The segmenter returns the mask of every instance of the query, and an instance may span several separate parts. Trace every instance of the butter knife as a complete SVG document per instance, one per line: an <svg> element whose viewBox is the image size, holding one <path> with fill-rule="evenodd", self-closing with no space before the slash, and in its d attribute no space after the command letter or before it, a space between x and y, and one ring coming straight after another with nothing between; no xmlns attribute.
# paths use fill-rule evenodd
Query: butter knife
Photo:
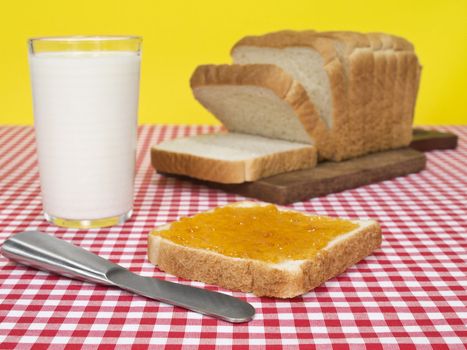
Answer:
<svg viewBox="0 0 467 350"><path fill-rule="evenodd" d="M117 287L146 297L177 306L234 323L246 322L252 319L255 313L253 306L246 302L228 295L195 287L179 284L154 278L141 276L131 272L123 267L111 262L84 249L50 235L37 231L28 231L10 236L2 245L1 250L3 255L22 264L31 266L38 269L53 272L68 277L85 281Z"/></svg>

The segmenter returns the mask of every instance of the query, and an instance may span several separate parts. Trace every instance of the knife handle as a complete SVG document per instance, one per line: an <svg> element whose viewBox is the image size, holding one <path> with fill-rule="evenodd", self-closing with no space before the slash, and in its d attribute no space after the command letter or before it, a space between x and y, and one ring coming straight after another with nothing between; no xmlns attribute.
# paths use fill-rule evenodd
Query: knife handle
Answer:
<svg viewBox="0 0 467 350"><path fill-rule="evenodd" d="M2 245L1 250L3 255L22 264L31 266L41 270L50 271L62 275L76 279L109 285L114 285L114 283L107 279L107 275L111 270L123 268L118 265L113 263L90 252L53 236L35 231L28 231L22 233L16 234L7 239Z"/></svg>

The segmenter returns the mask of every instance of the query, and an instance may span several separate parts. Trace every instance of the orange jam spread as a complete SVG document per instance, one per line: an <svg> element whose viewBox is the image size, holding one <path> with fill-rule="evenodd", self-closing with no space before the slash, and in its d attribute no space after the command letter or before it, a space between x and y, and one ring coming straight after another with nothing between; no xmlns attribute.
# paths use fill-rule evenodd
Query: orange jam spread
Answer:
<svg viewBox="0 0 467 350"><path fill-rule="evenodd" d="M231 257L246 258L275 263L287 260L300 260L310 258L337 236L355 229L358 225L347 220L318 216L307 216L297 212L279 210L273 205L248 207L230 206L218 208L211 212L201 213L192 217L184 218L177 222L172 223L170 229L161 231L155 231L151 233L157 235L181 245L213 251Z"/></svg>

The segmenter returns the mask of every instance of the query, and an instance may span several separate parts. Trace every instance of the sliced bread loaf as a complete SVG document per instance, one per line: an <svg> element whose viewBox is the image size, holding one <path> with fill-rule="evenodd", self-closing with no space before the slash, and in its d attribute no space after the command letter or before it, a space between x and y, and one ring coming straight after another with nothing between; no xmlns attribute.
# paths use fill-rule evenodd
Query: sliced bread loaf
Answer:
<svg viewBox="0 0 467 350"><path fill-rule="evenodd" d="M180 277L218 285L225 288L253 293L259 296L268 296L282 298L290 298L307 292L343 272L348 268L367 256L380 246L382 237L378 222L371 220L342 220L314 216L268 205L249 202L240 202L220 209L226 209L221 216L210 213L203 213L191 219L185 217L181 223L169 224L158 228L148 235L148 256L150 261L164 271ZM240 213L235 208L244 209ZM251 214L247 209L255 209ZM258 206L265 210L257 211Z"/></svg>
<svg viewBox="0 0 467 350"><path fill-rule="evenodd" d="M153 166L158 172L184 175L200 179L222 183L239 183L250 181L284 172L314 167L317 161L317 152L315 146L245 134L231 133L217 133L177 139L163 142L151 148L151 160Z"/></svg>
<svg viewBox="0 0 467 350"><path fill-rule="evenodd" d="M402 38L381 33L366 34L344 31L337 32L293 31L282 31L258 36L251 36L242 39L233 46L232 55L234 63L239 64L270 63L280 67L302 84L328 127L333 129L328 133L328 137L332 136L338 150L332 159L338 160L376 151L409 145L411 135L411 125L419 78L420 68L412 44ZM335 62L336 56L340 64L338 69L329 70L329 62ZM331 80L330 72L335 75ZM344 125L342 131L338 125ZM333 49L329 49L331 41ZM325 44L322 39L327 39Z"/></svg>

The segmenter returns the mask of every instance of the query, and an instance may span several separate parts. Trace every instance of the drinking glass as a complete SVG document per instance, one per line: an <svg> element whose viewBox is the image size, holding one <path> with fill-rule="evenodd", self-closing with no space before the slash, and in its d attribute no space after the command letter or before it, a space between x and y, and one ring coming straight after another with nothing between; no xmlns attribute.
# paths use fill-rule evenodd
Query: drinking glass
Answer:
<svg viewBox="0 0 467 350"><path fill-rule="evenodd" d="M34 38L29 40L29 60L32 88L35 130L44 216L50 222L60 226L78 228L91 228L118 225L132 216L137 133L137 118L142 38L132 36L72 36Z"/></svg>

